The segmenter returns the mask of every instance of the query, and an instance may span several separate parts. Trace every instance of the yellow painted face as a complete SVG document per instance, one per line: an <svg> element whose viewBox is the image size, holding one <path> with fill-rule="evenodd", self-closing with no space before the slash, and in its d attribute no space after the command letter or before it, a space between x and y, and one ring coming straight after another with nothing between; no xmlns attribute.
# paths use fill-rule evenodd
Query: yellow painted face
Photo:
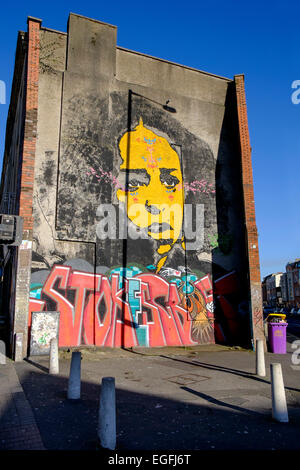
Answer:
<svg viewBox="0 0 300 470"><path fill-rule="evenodd" d="M179 157L175 150L171 147L167 140L144 127L142 119L134 131L125 133L118 144L123 161L120 168L124 190L120 188L117 192L118 199L126 204L128 218L138 227L145 230L149 236L156 240L160 240L162 245L158 252L162 253L167 252L180 236L182 227L184 198L183 181Z"/></svg>

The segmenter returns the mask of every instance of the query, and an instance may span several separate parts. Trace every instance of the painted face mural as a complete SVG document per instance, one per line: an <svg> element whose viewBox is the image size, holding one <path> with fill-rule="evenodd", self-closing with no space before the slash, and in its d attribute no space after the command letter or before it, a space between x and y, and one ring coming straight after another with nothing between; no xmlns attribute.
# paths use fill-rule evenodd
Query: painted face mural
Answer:
<svg viewBox="0 0 300 470"><path fill-rule="evenodd" d="M64 243L54 241L56 260L50 259L48 247L44 243L42 229L37 249L31 283L29 317L29 328L31 324L31 313L41 311L60 312L59 347L90 345L102 347L136 347L190 346L214 342L234 342L240 333L240 290L234 268L227 260L232 243L225 215L221 227L217 227L216 198L216 162L208 144L190 132L178 120L143 100L135 99L131 111L132 127L126 132L124 124L128 118L128 96L112 93L111 98L111 116L106 116L107 102L97 101L97 97L72 101L70 111L72 122L66 140L68 158L60 191L59 222L70 238L80 240L80 243ZM219 259L226 256L225 267L219 268ZM180 152L172 146L173 142L180 143ZM96 226L96 245L87 240L94 240ZM132 230L144 236L132 236ZM44 206L52 205L45 199ZM227 202L222 192L221 200ZM74 154L77 158L74 166Z"/></svg>
<svg viewBox="0 0 300 470"><path fill-rule="evenodd" d="M167 258L167 254L178 240L184 246L182 231L184 198L183 179L179 156L164 137L159 136L145 127L141 119L135 130L124 134L121 139L119 145L120 153L123 160L120 169L124 188L117 191L117 198L126 205L127 215L131 222L150 237L158 242L157 253L162 256L158 262L156 272L160 271Z"/></svg>

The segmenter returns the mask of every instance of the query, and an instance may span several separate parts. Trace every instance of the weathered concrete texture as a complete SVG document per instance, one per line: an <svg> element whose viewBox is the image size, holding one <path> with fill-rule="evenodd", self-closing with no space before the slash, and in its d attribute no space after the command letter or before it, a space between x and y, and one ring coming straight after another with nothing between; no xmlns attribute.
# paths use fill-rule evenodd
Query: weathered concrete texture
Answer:
<svg viewBox="0 0 300 470"><path fill-rule="evenodd" d="M67 35L64 33L60 33L56 31L52 31L45 28L41 27L40 34L40 74L47 73L49 74L52 73L56 75L59 72L64 72L66 64L66 49Z"/></svg>
<svg viewBox="0 0 300 470"><path fill-rule="evenodd" d="M116 83L126 83L129 88L134 84L136 90L143 95L159 103L165 104L169 99L169 106L176 108L176 119L194 134L202 137L210 146L216 159L218 150L218 140L216 136L221 129L228 86L231 80L216 77L162 60L149 57L135 52L117 48L117 66Z"/></svg>
<svg viewBox="0 0 300 470"><path fill-rule="evenodd" d="M33 211L34 219L34 251L39 253L40 259L33 259L32 268L49 268L49 263L61 262L63 258L56 240L55 222L58 163L59 140L60 136L61 102L63 79L63 72L65 68L67 36L45 30L41 30L40 35L39 92L38 124L37 128L38 138L36 147L34 197Z"/></svg>
<svg viewBox="0 0 300 470"><path fill-rule="evenodd" d="M156 89L169 93L188 97L202 101L224 106L225 102L227 85L230 79L222 78L167 61L157 58L150 57L143 54L121 48L117 48L117 73L116 78L120 81L140 85L144 87Z"/></svg>
<svg viewBox="0 0 300 470"><path fill-rule="evenodd" d="M31 248L25 249L18 248L18 258L16 282L15 299L14 326L13 333L23 333L23 340L22 355L24 356L18 359L21 359L27 356L28 338L28 313L29 297L30 287L31 265L31 258L32 252Z"/></svg>
<svg viewBox="0 0 300 470"><path fill-rule="evenodd" d="M117 27L103 23L76 15L70 14L68 25L68 33L69 37L68 46L68 55L67 70L86 76L86 75L95 77L101 75L113 76L115 74L116 62L116 41Z"/></svg>

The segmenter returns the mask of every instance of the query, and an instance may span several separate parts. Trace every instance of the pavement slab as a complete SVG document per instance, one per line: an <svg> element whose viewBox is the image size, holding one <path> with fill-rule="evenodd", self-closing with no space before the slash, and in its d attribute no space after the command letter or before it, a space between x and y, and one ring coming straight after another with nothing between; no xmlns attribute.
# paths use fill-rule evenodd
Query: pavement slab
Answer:
<svg viewBox="0 0 300 470"><path fill-rule="evenodd" d="M123 451L240 450L299 450L300 418L300 370L292 368L291 355L293 351L289 343L286 355L265 353L267 376L262 378L255 375L255 352L239 348L211 347L195 348L158 348L154 350L97 350L93 348L75 348L60 351L59 375L49 375L49 356L33 356L21 362L0 366L0 408L1 416L0 449L93 450L100 450L97 434L100 392L102 378L114 376L116 385L117 431L117 451ZM280 362L282 366L290 423L278 423L272 419L272 407L270 377L270 363ZM75 402L67 399L71 353L81 349L81 399Z"/></svg>
<svg viewBox="0 0 300 470"><path fill-rule="evenodd" d="M15 364L7 358L6 364L1 364L0 369L0 389L1 393L0 404L0 450L44 450L44 446L39 432L31 406L28 401L20 384L15 368Z"/></svg>

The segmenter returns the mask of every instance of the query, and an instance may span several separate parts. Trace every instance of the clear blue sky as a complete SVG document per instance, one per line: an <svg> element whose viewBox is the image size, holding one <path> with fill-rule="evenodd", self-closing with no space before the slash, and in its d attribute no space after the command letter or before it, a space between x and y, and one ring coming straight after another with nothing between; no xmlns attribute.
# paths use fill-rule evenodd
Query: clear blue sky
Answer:
<svg viewBox="0 0 300 470"><path fill-rule="evenodd" d="M2 164L6 122L13 72L17 32L27 28L27 15L41 18L45 27L66 31L68 15L73 12L118 26L117 44L121 46L230 78L239 73L245 73L247 103L252 154L257 223L259 236L261 275L284 270L288 261L300 256L300 187L299 183L300 167L300 104L294 105L291 100L293 80L300 80L300 19L300 4L296 1L264 1L218 0L209 2L198 0L154 0L148 3L134 0L128 2L119 0L98 2L89 0L57 1L45 2L28 0L2 3L0 9L0 79L6 83L7 89L6 105L0 104L0 155Z"/></svg>

